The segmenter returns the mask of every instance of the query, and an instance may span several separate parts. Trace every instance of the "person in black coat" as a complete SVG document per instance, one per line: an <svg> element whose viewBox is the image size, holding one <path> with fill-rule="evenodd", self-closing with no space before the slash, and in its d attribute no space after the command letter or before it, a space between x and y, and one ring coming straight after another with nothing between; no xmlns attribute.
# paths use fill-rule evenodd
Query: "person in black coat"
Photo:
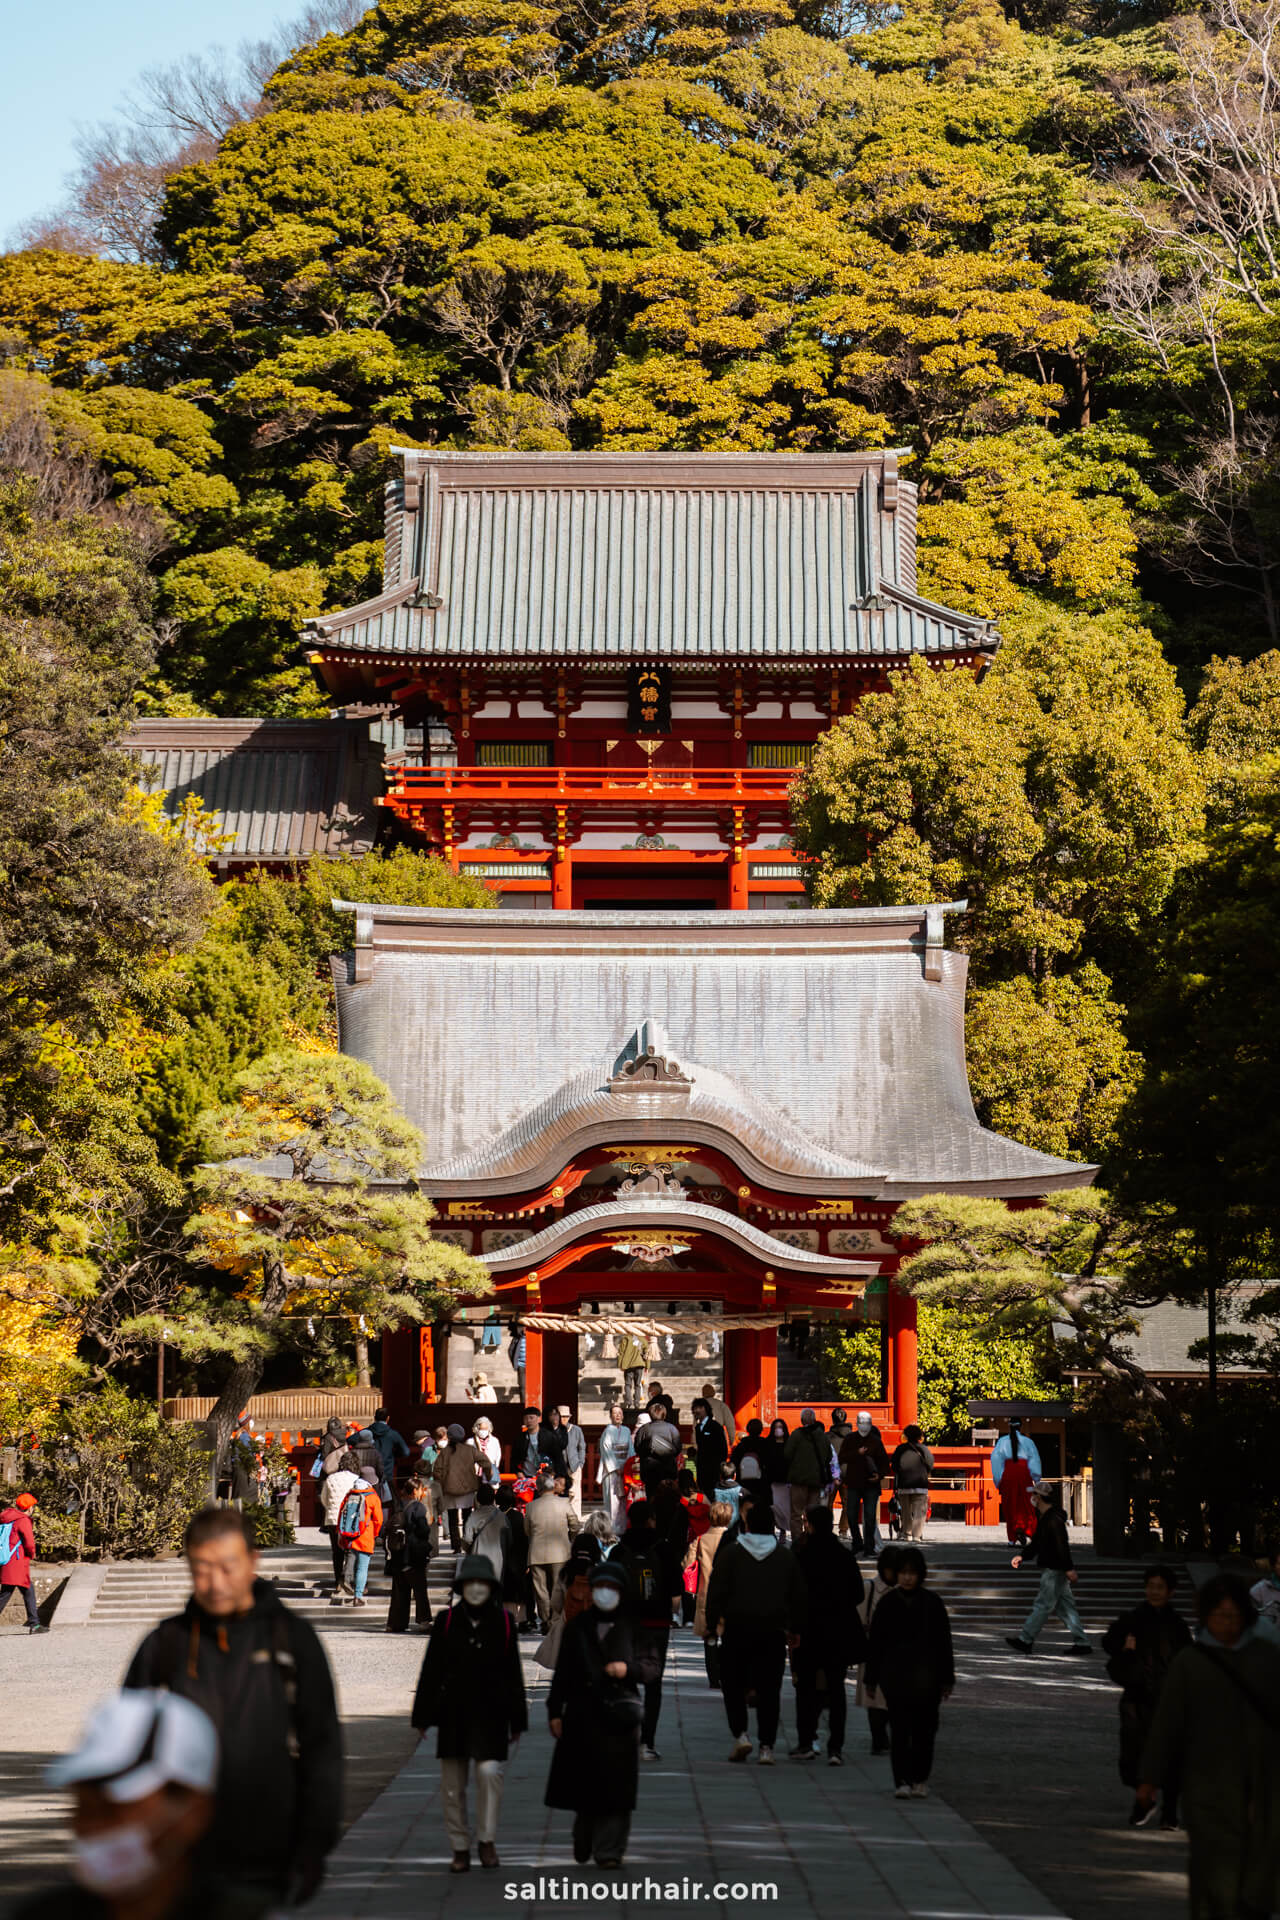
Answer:
<svg viewBox="0 0 1280 1920"><path fill-rule="evenodd" d="M1119 1771L1124 1784L1134 1790L1141 1783L1140 1760L1170 1664L1176 1654L1191 1642L1190 1630L1171 1604L1177 1576L1173 1569L1155 1565L1144 1576L1144 1603L1119 1617L1105 1632L1103 1643L1109 1677L1121 1686ZM1175 1774L1163 1780L1160 1825L1166 1831L1177 1827L1178 1779ZM1130 1825L1144 1824L1154 1809L1135 1802L1130 1815Z"/></svg>
<svg viewBox="0 0 1280 1920"><path fill-rule="evenodd" d="M545 1794L546 1806L574 1811L573 1846L575 1860L581 1865L593 1857L601 1868L617 1868L624 1855L637 1796L642 1708L638 1689L658 1677L657 1655L643 1638L637 1640L628 1599L628 1575L611 1557L591 1573L592 1604L566 1625L548 1695L548 1719L555 1746Z"/></svg>
<svg viewBox="0 0 1280 1920"><path fill-rule="evenodd" d="M444 1821L453 1851L451 1873L469 1871L471 1836L466 1797L468 1770L475 1763L477 1811L476 1832L481 1867L494 1868L499 1865L496 1842L506 1762L510 1749L527 1726L527 1707L517 1636L509 1612L501 1605L498 1580L490 1560L480 1555L465 1555L460 1562L454 1584L460 1598L436 1619L428 1642L412 1708L411 1723L423 1736L433 1726L438 1729L437 1753L441 1764Z"/></svg>
<svg viewBox="0 0 1280 1920"><path fill-rule="evenodd" d="M410 1497L403 1502L397 1501L389 1508L384 1526L384 1535L391 1581L391 1595L386 1626L387 1632L400 1633L408 1630L411 1597L413 1602L415 1625L430 1626L432 1617L427 1585L429 1563L432 1556L434 1529L427 1504L427 1482L414 1480L410 1488Z"/></svg>
<svg viewBox="0 0 1280 1920"><path fill-rule="evenodd" d="M232 1508L208 1508L197 1514L186 1528L185 1545L194 1591L183 1612L160 1623L140 1644L124 1678L125 1689L159 1687L184 1696L203 1709L218 1730L221 1757L214 1821L195 1856L201 1880L235 1897L266 1895L273 1906L301 1902L317 1890L340 1828L343 1775L342 1734L328 1661L315 1629L281 1602L272 1583L256 1577L258 1558L243 1515Z"/></svg>
<svg viewBox="0 0 1280 1920"><path fill-rule="evenodd" d="M538 1447L541 1458L548 1463L555 1474L563 1474L567 1481L570 1475L567 1462L568 1428L563 1424L558 1408L549 1408L538 1434Z"/></svg>
<svg viewBox="0 0 1280 1920"><path fill-rule="evenodd" d="M899 1556L896 1585L881 1598L872 1618L865 1672L866 1685L883 1693L889 1716L891 1761L897 1798L927 1796L941 1701L949 1697L956 1681L950 1625L945 1603L925 1587L926 1562L918 1548L906 1547Z"/></svg>
<svg viewBox="0 0 1280 1920"><path fill-rule="evenodd" d="M832 1510L820 1506L809 1513L810 1532L796 1543L794 1551L808 1591L808 1616L805 1630L791 1653L791 1669L796 1692L797 1759L808 1760L816 1752L819 1717L825 1700L829 1718L828 1764L842 1766L847 1707L845 1685L848 1669L866 1658L866 1635L857 1610L864 1598L864 1583L854 1554L834 1539Z"/></svg>
<svg viewBox="0 0 1280 1920"><path fill-rule="evenodd" d="M696 1470L698 1490L709 1499L715 1499L720 1468L729 1453L728 1437L722 1424L713 1418L709 1402L702 1397L692 1402L693 1435L696 1452Z"/></svg>
<svg viewBox="0 0 1280 1920"><path fill-rule="evenodd" d="M663 1678L667 1660L673 1611L683 1591L682 1563L689 1536L687 1511L680 1501L675 1481L659 1483L660 1497L651 1502L635 1500L629 1510L627 1527L609 1560L629 1581L630 1618L638 1650L652 1667L645 1680L642 1750L647 1761L660 1759L655 1743L663 1696Z"/></svg>

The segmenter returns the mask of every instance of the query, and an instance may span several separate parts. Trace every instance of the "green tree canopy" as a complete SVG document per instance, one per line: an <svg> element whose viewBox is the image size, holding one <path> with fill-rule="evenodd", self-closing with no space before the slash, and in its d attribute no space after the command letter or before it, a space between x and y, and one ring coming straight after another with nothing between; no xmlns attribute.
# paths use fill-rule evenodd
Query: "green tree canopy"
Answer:
<svg viewBox="0 0 1280 1920"><path fill-rule="evenodd" d="M432 1238L433 1205L415 1186L426 1145L370 1069L346 1056L283 1052L264 1057L235 1078L235 1099L206 1115L203 1136L206 1159L191 1179L196 1209L186 1227L197 1259L228 1278L225 1290L193 1291L177 1315L175 1343L181 1351L230 1353L234 1364L211 1418L220 1448L225 1446L238 1413L257 1384L267 1355L307 1339L307 1319L335 1314L372 1332L421 1317L440 1300L488 1286L488 1270L452 1245Z"/></svg>

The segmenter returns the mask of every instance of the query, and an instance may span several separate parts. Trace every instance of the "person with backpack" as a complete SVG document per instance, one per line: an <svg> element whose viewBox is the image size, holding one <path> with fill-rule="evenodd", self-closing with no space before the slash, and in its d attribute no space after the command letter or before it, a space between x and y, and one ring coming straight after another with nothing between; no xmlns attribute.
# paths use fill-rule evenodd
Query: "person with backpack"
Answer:
<svg viewBox="0 0 1280 1920"><path fill-rule="evenodd" d="M573 1854L579 1865L593 1859L600 1868L616 1869L624 1858L638 1787L642 1708L638 1691L657 1677L657 1660L650 1641L636 1629L631 1604L632 1589L628 1570L619 1564L616 1551L589 1575L592 1605L566 1624L547 1697L548 1725L555 1744L545 1795L547 1807L573 1811Z"/></svg>
<svg viewBox="0 0 1280 1920"><path fill-rule="evenodd" d="M1055 1612L1070 1634L1072 1643L1068 1651L1075 1656L1089 1656L1093 1652L1071 1592L1077 1578L1071 1553L1067 1523L1054 1486L1039 1480L1032 1490L1032 1501L1037 1517L1032 1543L1010 1562L1015 1570L1027 1564L1041 1569L1040 1587L1036 1602L1018 1634L1006 1637L1006 1643L1022 1655L1032 1655L1036 1636Z"/></svg>
<svg viewBox="0 0 1280 1920"><path fill-rule="evenodd" d="M1122 1690L1120 1702L1120 1772L1123 1783L1134 1791L1139 1783L1139 1765L1161 1691L1173 1658L1192 1640L1188 1627L1170 1603L1178 1575L1172 1567L1152 1566L1144 1576L1144 1603L1119 1617L1105 1632L1102 1649L1108 1655L1106 1673ZM1178 1790L1177 1774L1171 1770L1164 1782L1160 1821L1163 1830L1176 1830ZM1135 1826L1145 1825L1155 1808L1144 1808L1135 1800L1128 1824Z"/></svg>
<svg viewBox="0 0 1280 1920"><path fill-rule="evenodd" d="M384 1522L384 1509L376 1487L363 1476L345 1492L339 1511L337 1530L344 1552L342 1588L332 1597L331 1604L343 1605L349 1595L352 1608L367 1606L365 1593L371 1559Z"/></svg>
<svg viewBox="0 0 1280 1920"><path fill-rule="evenodd" d="M668 1416L664 1400L654 1397L648 1404L649 1422L642 1428L637 1429L635 1436L635 1452L646 1499L651 1499L656 1485L662 1479L674 1480L681 1462L681 1440L679 1429Z"/></svg>
<svg viewBox="0 0 1280 1920"><path fill-rule="evenodd" d="M618 1566L628 1579L631 1617L636 1646L645 1656L652 1675L645 1680L640 1752L645 1760L657 1762L661 1757L655 1746L673 1613L683 1590L682 1561L688 1538L687 1520L672 1480L669 1512L655 1511L654 1503L637 1500L629 1510L627 1527L610 1557L609 1564ZM677 1555L669 1525L676 1515L683 1523L683 1538Z"/></svg>
<svg viewBox="0 0 1280 1920"><path fill-rule="evenodd" d="M358 1431L351 1439L349 1445L356 1458L360 1472L381 1494L384 1483L384 1476L382 1452L368 1427Z"/></svg>
<svg viewBox="0 0 1280 1920"><path fill-rule="evenodd" d="M847 1669L865 1658L866 1638L858 1611L864 1596L864 1583L854 1555L835 1540L831 1508L819 1507L808 1513L809 1533L797 1542L794 1549L808 1595L808 1618L805 1631L791 1653L791 1668L796 1696L797 1743L794 1758L805 1762L817 1754L819 1720L824 1702L828 1713L828 1765L842 1766L847 1714L846 1681Z"/></svg>
<svg viewBox="0 0 1280 1920"><path fill-rule="evenodd" d="M27 1491L18 1495L12 1504L0 1511L0 1614L5 1610L14 1592L22 1592L28 1635L48 1631L40 1619L30 1571L35 1557L35 1541L31 1516L38 1503L36 1496Z"/></svg>
<svg viewBox="0 0 1280 1920"><path fill-rule="evenodd" d="M516 1629L500 1598L500 1584L489 1561L478 1555L463 1555L453 1582L457 1599L433 1624L414 1698L410 1721L421 1737L435 1726L441 1774L444 1823L452 1850L451 1873L459 1874L470 1870L472 1837L467 1804L468 1777L474 1766L476 1797L476 1837L481 1867L491 1869L500 1865L496 1846L507 1760L528 1723L524 1682Z"/></svg>
<svg viewBox="0 0 1280 1920"><path fill-rule="evenodd" d="M783 1463L789 1490L789 1523L793 1541L798 1541L805 1531L809 1511L823 1502L832 1479L831 1447L822 1425L817 1419L814 1409L807 1407L802 1409L800 1425L788 1438L783 1451Z"/></svg>
<svg viewBox="0 0 1280 1920"><path fill-rule="evenodd" d="M434 1547L434 1533L426 1498L428 1490L425 1481L417 1480L410 1483L408 1500L394 1502L387 1515L384 1532L391 1586L391 1593L386 1626L386 1632L401 1633L408 1631L411 1598L413 1603L414 1621L418 1627L429 1628L432 1618L428 1589L428 1570Z"/></svg>
<svg viewBox="0 0 1280 1920"><path fill-rule="evenodd" d="M1175 1655L1169 1667L1139 1765L1138 1805L1154 1807L1162 1787L1178 1782L1189 1845L1189 1888L1192 1920L1261 1920L1280 1909L1280 1648L1260 1630L1245 1581L1229 1574L1210 1578L1197 1594L1198 1625L1193 1644Z"/></svg>
<svg viewBox="0 0 1280 1920"><path fill-rule="evenodd" d="M278 1905L301 1904L318 1889L340 1826L343 1780L342 1738L332 1678L320 1640L312 1627L281 1602L272 1583L258 1578L258 1556L243 1515L234 1509L209 1507L194 1516L184 1538L193 1591L184 1611L161 1622L139 1645L122 1684L128 1689L164 1688L202 1707L218 1731L220 1754L214 1820L197 1856L202 1883Z"/></svg>
<svg viewBox="0 0 1280 1920"><path fill-rule="evenodd" d="M780 1718L781 1688L788 1647L796 1647L807 1622L807 1591L797 1558L776 1536L771 1509L760 1502L743 1514L743 1530L735 1542L723 1544L712 1568L705 1605L706 1625L719 1637L721 1689L733 1744L728 1759L744 1763L752 1751L747 1710L752 1693L755 1697L760 1765L775 1765L774 1752Z"/></svg>
<svg viewBox="0 0 1280 1920"><path fill-rule="evenodd" d="M335 1463L321 1482L323 1529L330 1541L334 1580L331 1604L339 1604L353 1596L345 1581L346 1550L339 1531L339 1521L343 1501L350 1490L358 1484L365 1484L355 1454L349 1450L338 1456L334 1456Z"/></svg>
<svg viewBox="0 0 1280 1920"><path fill-rule="evenodd" d="M916 1546L907 1546L898 1553L896 1583L876 1607L869 1632L865 1671L867 1687L882 1691L889 1715L890 1748L896 1798L927 1797L941 1702L950 1697L956 1680L949 1615L941 1598L926 1587L926 1559Z"/></svg>
<svg viewBox="0 0 1280 1920"><path fill-rule="evenodd" d="M923 1542L928 1503L929 1478L934 1466L933 1453L923 1442L921 1430L918 1425L908 1425L903 1430L903 1441L894 1451L891 1462L894 1493L898 1501L904 1542Z"/></svg>

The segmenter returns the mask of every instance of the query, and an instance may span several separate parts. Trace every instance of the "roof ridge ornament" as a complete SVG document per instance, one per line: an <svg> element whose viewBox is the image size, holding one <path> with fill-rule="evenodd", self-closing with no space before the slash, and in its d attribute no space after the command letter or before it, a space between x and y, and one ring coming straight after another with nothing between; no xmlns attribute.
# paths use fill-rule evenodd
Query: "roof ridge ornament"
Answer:
<svg viewBox="0 0 1280 1920"><path fill-rule="evenodd" d="M658 1088L689 1093L693 1084L692 1078L684 1072L674 1058L658 1054L654 1046L650 1043L643 1052L626 1061L609 1080L610 1092L649 1091Z"/></svg>

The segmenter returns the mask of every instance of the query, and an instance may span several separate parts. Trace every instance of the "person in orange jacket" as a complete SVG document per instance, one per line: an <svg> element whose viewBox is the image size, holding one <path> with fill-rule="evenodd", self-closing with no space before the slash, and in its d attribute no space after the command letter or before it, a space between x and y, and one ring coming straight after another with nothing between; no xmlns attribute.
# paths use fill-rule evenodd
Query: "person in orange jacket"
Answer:
<svg viewBox="0 0 1280 1920"><path fill-rule="evenodd" d="M345 1552L343 1582L353 1593L353 1607L366 1606L365 1591L371 1558L383 1525L383 1506L376 1489L366 1480L362 1479L349 1489L343 1500L338 1519L338 1530Z"/></svg>
<svg viewBox="0 0 1280 1920"><path fill-rule="evenodd" d="M35 1556L35 1543L31 1515L38 1503L33 1493L20 1493L13 1504L0 1512L0 1580L0 1614L4 1611L14 1590L22 1591L26 1612L28 1634L47 1631L40 1619L31 1579L31 1566Z"/></svg>

